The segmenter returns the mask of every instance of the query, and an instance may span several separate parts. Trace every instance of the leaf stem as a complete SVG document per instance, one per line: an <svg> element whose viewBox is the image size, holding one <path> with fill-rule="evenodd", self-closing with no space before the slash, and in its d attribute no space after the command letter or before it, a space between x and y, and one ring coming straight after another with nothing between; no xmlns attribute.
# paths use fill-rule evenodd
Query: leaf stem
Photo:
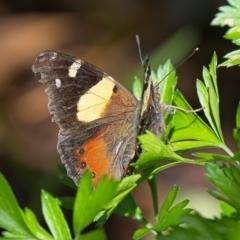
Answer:
<svg viewBox="0 0 240 240"><path fill-rule="evenodd" d="M152 224L149 222L143 217L141 219L137 219L138 221L139 222L145 227L150 229L153 228Z"/></svg>
<svg viewBox="0 0 240 240"><path fill-rule="evenodd" d="M234 153L224 144L223 143L222 148L229 156L233 157L234 155Z"/></svg>
<svg viewBox="0 0 240 240"><path fill-rule="evenodd" d="M204 166L206 162L209 162L206 160L196 160L184 159L184 161L180 163L185 163L199 165Z"/></svg>

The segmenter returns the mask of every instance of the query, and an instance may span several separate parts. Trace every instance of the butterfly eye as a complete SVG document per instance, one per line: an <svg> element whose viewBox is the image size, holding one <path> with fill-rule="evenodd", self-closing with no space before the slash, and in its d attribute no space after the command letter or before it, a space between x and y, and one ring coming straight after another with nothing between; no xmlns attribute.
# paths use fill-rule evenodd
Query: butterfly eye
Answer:
<svg viewBox="0 0 240 240"><path fill-rule="evenodd" d="M93 171L92 173L92 178L95 178L96 176L96 175Z"/></svg>

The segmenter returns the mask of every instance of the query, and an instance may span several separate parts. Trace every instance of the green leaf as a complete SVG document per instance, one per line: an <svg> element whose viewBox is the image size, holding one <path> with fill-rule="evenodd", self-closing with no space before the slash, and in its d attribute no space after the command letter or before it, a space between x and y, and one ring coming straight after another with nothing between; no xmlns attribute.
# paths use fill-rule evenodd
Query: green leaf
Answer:
<svg viewBox="0 0 240 240"><path fill-rule="evenodd" d="M240 29L239 25L237 25L232 27L226 32L226 33L224 37L227 39L232 40L234 44L238 39L239 39L240 35L239 31Z"/></svg>
<svg viewBox="0 0 240 240"><path fill-rule="evenodd" d="M21 235L15 234L5 231L3 231L2 234L4 237L1 238L0 236L0 239L14 239L18 240L23 239L35 240L35 238L33 237L26 237Z"/></svg>
<svg viewBox="0 0 240 240"><path fill-rule="evenodd" d="M92 188L92 178L91 174L88 170L81 179L77 192L74 205L73 220L73 227L75 235L76 236L81 233L81 231L85 229L93 220L96 215L111 201L115 194L116 189L119 183L113 180L109 180L105 177L102 178L94 190Z"/></svg>
<svg viewBox="0 0 240 240"><path fill-rule="evenodd" d="M97 225L98 227L102 227L106 221L120 202L122 202L125 197L136 187L142 182L147 179L146 175L144 178L143 176L139 174L135 174L124 178L117 187L116 187L114 196L111 201L108 202L105 206L106 211L101 212L101 214L97 215L95 219L95 220L99 220L98 224Z"/></svg>
<svg viewBox="0 0 240 240"><path fill-rule="evenodd" d="M115 214L117 214L125 216L130 217L136 220L144 218L143 217L143 216L140 208L138 207L131 194L130 194L126 196L122 202L118 205L114 211Z"/></svg>
<svg viewBox="0 0 240 240"><path fill-rule="evenodd" d="M170 60L167 60L165 64L161 65L159 65L157 72L158 73L151 72L151 76L154 86L159 83L159 89L160 95L161 97L160 102L166 104L170 104L172 103L174 90L177 83L176 71L174 69L173 65L172 65ZM135 77L133 85L133 93L135 97L139 100L141 99L142 91L142 82L139 78Z"/></svg>
<svg viewBox="0 0 240 240"><path fill-rule="evenodd" d="M239 14L238 14L240 10L239 1L229 0L228 1L230 4L230 6L223 6L219 8L220 12L216 14L216 16L212 22L211 25L219 26L223 26L227 25L230 27L234 26L239 24L240 20Z"/></svg>
<svg viewBox="0 0 240 240"><path fill-rule="evenodd" d="M198 153L194 153L191 155L196 156L202 159L211 160L219 160L226 161L231 160L231 157L223 155L217 154L208 153L200 152L196 152Z"/></svg>
<svg viewBox="0 0 240 240"><path fill-rule="evenodd" d="M52 240L54 239L46 230L41 227L36 217L32 211L30 209L26 208L25 211L25 221L28 227L31 231L32 233L37 239Z"/></svg>
<svg viewBox="0 0 240 240"><path fill-rule="evenodd" d="M59 206L60 205L60 201L58 199L54 198L48 193L42 190L42 194L41 196L43 212L44 217L47 224L51 232L55 239L60 240L70 240L72 239L68 225L61 210Z"/></svg>
<svg viewBox="0 0 240 240"><path fill-rule="evenodd" d="M151 229L145 228L141 228L136 231L135 232L133 236L133 240L137 240L142 238L143 237L148 233L152 230Z"/></svg>
<svg viewBox="0 0 240 240"><path fill-rule="evenodd" d="M137 77L134 77L133 87L132 88L134 96L139 100L141 100L142 95L143 81Z"/></svg>
<svg viewBox="0 0 240 240"><path fill-rule="evenodd" d="M240 46L240 38L239 38L235 40L233 40L233 43L239 46Z"/></svg>
<svg viewBox="0 0 240 240"><path fill-rule="evenodd" d="M240 155L240 104L239 104L237 109L236 120L236 128L234 129L233 136L237 143L237 153L239 153Z"/></svg>
<svg viewBox="0 0 240 240"><path fill-rule="evenodd" d="M138 161L134 164L133 165L139 169L145 169L151 166L157 165L162 162L165 161L180 161L184 162L184 158L181 157L175 153L158 138L153 134L152 133L147 131L147 133L138 137L141 143L142 143L141 148L146 151L144 151L141 155Z"/></svg>
<svg viewBox="0 0 240 240"><path fill-rule="evenodd" d="M225 202L221 201L220 202L220 206L222 211L221 214L223 217L232 217L232 215L236 214L237 211L235 211L237 210Z"/></svg>
<svg viewBox="0 0 240 240"><path fill-rule="evenodd" d="M236 120L236 126L239 130L240 128L240 102L237 109Z"/></svg>
<svg viewBox="0 0 240 240"><path fill-rule="evenodd" d="M206 165L207 173L206 175L209 181L211 181L213 185L218 189L216 190L209 190L209 193L218 199L223 201L235 208L240 212L240 200L239 202L240 196L240 172L238 168L231 164L229 168L226 165L220 166L216 164L208 163Z"/></svg>
<svg viewBox="0 0 240 240"><path fill-rule="evenodd" d="M59 175L58 176L59 181L65 185L75 190L77 189L76 185L73 180L69 177L67 176L67 172L65 166L62 164L58 164L58 169L60 170L61 174Z"/></svg>
<svg viewBox="0 0 240 240"><path fill-rule="evenodd" d="M157 221L159 222L163 220L165 216L163 215L166 215L170 209L174 202L176 198L179 188L175 186L174 186L169 193L164 202L162 206L160 211L157 216Z"/></svg>
<svg viewBox="0 0 240 240"><path fill-rule="evenodd" d="M148 225L150 226L147 221L144 217L140 208L138 207L131 194L128 194L120 204L119 203L114 211L115 214L117 214L132 218L133 219L138 221L144 225Z"/></svg>
<svg viewBox="0 0 240 240"><path fill-rule="evenodd" d="M0 223L0 227L19 237L29 238L33 237L24 220L23 214L20 208L10 187L2 174L0 174Z"/></svg>
<svg viewBox="0 0 240 240"><path fill-rule="evenodd" d="M217 25L224 26L226 25L230 27L230 28L225 35L225 38L232 40L233 40L233 43L239 46L240 42L239 43L240 37L240 19L239 14L240 10L239 1L237 0L229 0L230 6L224 6L219 8L221 12L217 14L215 18L212 22L212 25L219 26ZM223 57L229 59L227 60L218 66L224 66L228 67L240 64L239 51L239 50L231 52Z"/></svg>
<svg viewBox="0 0 240 240"><path fill-rule="evenodd" d="M187 214L193 210L189 209L184 209L186 205L187 205L189 201L185 200L179 203L173 207L172 206L175 200L177 195L178 189L175 185L166 198L164 202L160 211L157 216L157 223L155 227L153 228L154 230L159 232L167 230L170 226L177 226L181 224L183 222L180 220L180 216L183 215Z"/></svg>
<svg viewBox="0 0 240 240"><path fill-rule="evenodd" d="M180 227L176 227L172 229L165 235L159 234L158 238L156 239L160 240L164 239L165 240L207 240L203 237L198 235L200 234L196 231L191 229L185 229Z"/></svg>
<svg viewBox="0 0 240 240"><path fill-rule="evenodd" d="M15 240L22 240L20 239L29 240L38 240L36 238L30 237L26 237L22 238L21 236L10 235L6 235L6 237L0 237L0 240L10 240L8 239Z"/></svg>
<svg viewBox="0 0 240 240"><path fill-rule="evenodd" d="M203 108L203 110L212 128L220 140L224 143L224 139L223 138L220 124L219 111L219 97L216 78L216 74L217 58L216 54L214 53L212 60L209 66L209 71L208 69L204 67L203 70L203 76L205 85L203 88L203 85L198 81L197 87L198 89L198 94L200 102Z"/></svg>
<svg viewBox="0 0 240 240"><path fill-rule="evenodd" d="M155 80L157 83L161 82L159 86L160 94L161 97L160 102L166 104L172 104L174 91L177 83L176 70L172 71L174 68L170 60L167 60L165 64L158 67L157 74L157 79Z"/></svg>
<svg viewBox="0 0 240 240"><path fill-rule="evenodd" d="M222 143L218 138L202 119L194 112L185 112L181 110L177 110L173 118L172 123L168 125L168 129L170 141L173 146L174 146L175 150L181 152L202 147L222 147ZM179 91L176 91L174 95L174 101L175 105L183 109L188 110L192 110L192 109L187 102L183 96Z"/></svg>
<svg viewBox="0 0 240 240"><path fill-rule="evenodd" d="M61 206L69 210L73 210L74 202L75 201L74 197L60 197L58 198L61 204Z"/></svg>
<svg viewBox="0 0 240 240"><path fill-rule="evenodd" d="M173 115L166 111L172 103L175 89L177 82L176 72L173 66L170 61L171 60L167 60L165 64L159 66L156 75L153 71L151 75L155 85L156 87L159 83L159 89L160 97L161 109L164 114L165 124L168 125L168 124L172 119Z"/></svg>
<svg viewBox="0 0 240 240"><path fill-rule="evenodd" d="M67 175L63 174L61 175L59 175L58 178L60 182L69 187L75 190L77 189L76 185L71 178L70 179Z"/></svg>
<svg viewBox="0 0 240 240"><path fill-rule="evenodd" d="M240 65L240 50L237 50L233 51L225 55L224 58L229 59L225 61L224 62L218 65L221 67L230 67L238 65ZM237 43L239 42L234 42Z"/></svg>
<svg viewBox="0 0 240 240"><path fill-rule="evenodd" d="M217 56L215 51L213 54L213 56L209 66L209 71L211 78L213 86L214 91L217 96L218 100L219 103L219 96L217 82L217 75L216 71L217 67Z"/></svg>
<svg viewBox="0 0 240 240"><path fill-rule="evenodd" d="M198 215L197 214L195 215L188 214L181 217L182 221L187 224L190 228L197 230L199 232L200 236L204 236L204 239L215 240L221 240L222 238L211 226L211 225L206 222L208 221L202 218Z"/></svg>
<svg viewBox="0 0 240 240"><path fill-rule="evenodd" d="M85 234L77 235L75 239L73 240L95 240L93 239L100 240L107 240L107 238L105 232L102 230L95 230L90 232L89 232Z"/></svg>
<svg viewBox="0 0 240 240"><path fill-rule="evenodd" d="M159 235L159 240L194 240L192 239L201 240L238 240L240 235L240 223L234 220L225 218L226 219L217 219L213 220L205 219L197 214L191 215L193 214L189 214L181 217L182 221L185 223L183 227L173 227L168 231L167 235Z"/></svg>
<svg viewBox="0 0 240 240"><path fill-rule="evenodd" d="M58 164L57 165L57 166L59 170L61 173L61 174L66 175L67 175L67 171L65 166L63 165L65 164L60 163Z"/></svg>

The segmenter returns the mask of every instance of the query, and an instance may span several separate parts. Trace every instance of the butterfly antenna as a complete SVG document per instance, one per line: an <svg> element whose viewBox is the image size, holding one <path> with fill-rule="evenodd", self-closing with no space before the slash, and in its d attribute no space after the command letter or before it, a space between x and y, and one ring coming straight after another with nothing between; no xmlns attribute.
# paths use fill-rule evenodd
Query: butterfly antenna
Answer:
<svg viewBox="0 0 240 240"><path fill-rule="evenodd" d="M178 68L184 63L191 57L199 50L199 48L195 48L191 53L191 54L184 59L180 64L175 67L173 67L173 68L166 76L165 74L164 78L156 85L159 86L161 82L167 78L170 74Z"/></svg>
<svg viewBox="0 0 240 240"><path fill-rule="evenodd" d="M144 62L143 62L141 50L140 41L139 35L136 35L136 40L138 48L140 60L141 60L141 64L144 65Z"/></svg>

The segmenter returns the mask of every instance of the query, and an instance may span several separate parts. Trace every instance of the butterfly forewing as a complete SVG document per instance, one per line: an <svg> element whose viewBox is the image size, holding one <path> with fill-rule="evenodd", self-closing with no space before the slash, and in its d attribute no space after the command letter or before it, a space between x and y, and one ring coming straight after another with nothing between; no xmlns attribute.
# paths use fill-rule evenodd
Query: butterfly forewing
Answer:
<svg viewBox="0 0 240 240"><path fill-rule="evenodd" d="M53 119L60 127L58 143L58 148L61 158L67 169L68 174L77 184L83 172L88 168L92 172L94 185L96 184L101 176L105 174L116 179L121 179L125 174L130 161L134 157L138 130L140 111L140 104L132 94L120 84L101 70L94 66L88 63L68 55L56 52L47 51L40 54L33 65L33 69L39 82L48 85L47 93L49 97L49 111L53 115Z"/></svg>

